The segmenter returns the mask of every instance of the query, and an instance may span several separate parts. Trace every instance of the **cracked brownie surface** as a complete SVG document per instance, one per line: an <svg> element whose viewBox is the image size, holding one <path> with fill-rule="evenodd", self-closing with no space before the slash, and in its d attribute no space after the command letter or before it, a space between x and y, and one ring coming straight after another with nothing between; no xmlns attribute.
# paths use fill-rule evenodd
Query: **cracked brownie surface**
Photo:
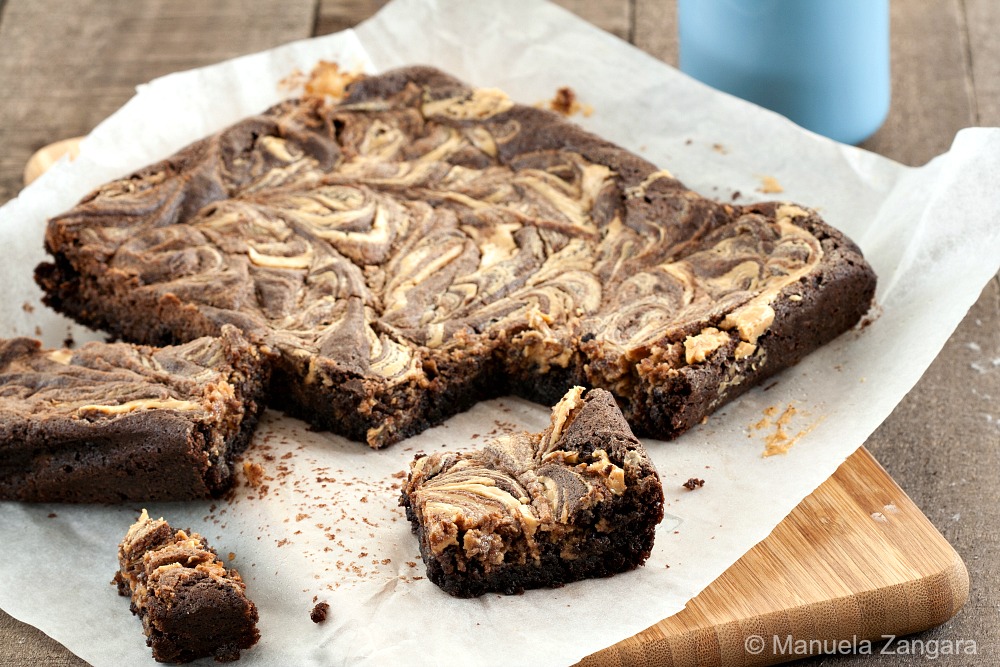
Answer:
<svg viewBox="0 0 1000 667"><path fill-rule="evenodd" d="M705 199L647 161L580 129L554 113L516 104L498 90L474 89L430 67L410 67L358 80L339 105L313 98L282 103L124 179L106 185L48 225L46 244L55 261L36 270L50 305L84 323L148 345L186 341L232 323L277 351L271 401L316 425L379 447L421 431L482 399L511 392L550 405L576 384L609 389L637 433L665 439L678 435L725 402L854 325L870 307L876 278L854 244L804 207L779 203L734 206Z"/></svg>
<svg viewBox="0 0 1000 667"><path fill-rule="evenodd" d="M610 393L596 388L584 396L582 387L575 387L553 408L550 427L539 433L519 433L501 436L480 450L419 455L414 461L400 500L416 533L429 578L448 593L461 597L477 596L487 592L518 593L528 588L553 587L585 578L607 576L637 567L649 557L656 526L663 518L663 495L660 480L641 443L635 438Z"/></svg>
<svg viewBox="0 0 1000 667"><path fill-rule="evenodd" d="M182 345L160 348L122 344L89 343L78 349L43 350L36 340L21 338L0 341L0 499L59 502L111 502L202 498L222 493L231 484L233 458L246 447L263 405L260 398L267 383L266 353L248 343L233 326L224 326L218 338L201 338Z"/></svg>

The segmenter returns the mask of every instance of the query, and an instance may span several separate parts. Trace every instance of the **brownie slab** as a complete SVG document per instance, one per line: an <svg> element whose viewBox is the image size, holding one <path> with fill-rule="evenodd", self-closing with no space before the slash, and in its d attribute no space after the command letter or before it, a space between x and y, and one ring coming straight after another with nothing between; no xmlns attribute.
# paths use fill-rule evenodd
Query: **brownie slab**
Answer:
<svg viewBox="0 0 1000 667"><path fill-rule="evenodd" d="M231 484L233 458L246 447L263 406L262 396L267 383L267 352L249 344L235 327L223 326L218 338L201 338L179 346L155 348L119 343L89 343L76 350L43 350L37 340L21 338L0 341L0 500L115 503L127 501L196 499L221 494Z"/></svg>
<svg viewBox="0 0 1000 667"><path fill-rule="evenodd" d="M543 433L519 433L500 437L480 450L419 455L413 463L400 500L416 534L429 579L453 596L470 597L492 592L515 594L529 588L554 587L585 578L608 576L640 566L650 555L656 526L663 518L663 491L657 472L640 442L635 438L610 392L593 388L584 398L582 387L574 387L552 410L551 424Z"/></svg>
<svg viewBox="0 0 1000 667"><path fill-rule="evenodd" d="M259 640L257 608L245 593L246 587L236 569L227 569L202 536L180 530L175 532L163 518L153 521L143 509L141 516L129 529L118 550L119 569L114 578L120 595L131 598L131 611L140 617L155 661L171 663L184 663L210 655L220 662L239 660L241 650L248 649Z"/></svg>
<svg viewBox="0 0 1000 667"><path fill-rule="evenodd" d="M96 190L72 210L50 221L45 242L54 260L35 271L50 305L83 323L144 344L168 344L214 333L231 323L278 351L272 394L284 409L316 425L378 447L406 438L479 401L511 392L550 405L575 384L605 388L612 394L639 434L668 439L686 430L714 409L853 326L871 306L876 277L854 244L808 209L781 202L736 206L705 199L650 162L580 129L555 113L514 103L498 90L472 88L431 67L410 67L355 81L341 104L314 98L288 101L188 147L172 157Z"/></svg>

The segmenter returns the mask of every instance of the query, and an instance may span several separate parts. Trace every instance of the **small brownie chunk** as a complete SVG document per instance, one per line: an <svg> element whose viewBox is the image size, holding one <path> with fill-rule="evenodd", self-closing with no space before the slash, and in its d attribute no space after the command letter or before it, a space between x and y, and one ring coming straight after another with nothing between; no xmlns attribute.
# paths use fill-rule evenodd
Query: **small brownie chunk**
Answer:
<svg viewBox="0 0 1000 667"><path fill-rule="evenodd" d="M313 622L318 624L326 621L329 613L330 607L329 603L325 602L318 602L313 608L310 613L310 618Z"/></svg>
<svg viewBox="0 0 1000 667"><path fill-rule="evenodd" d="M113 578L120 595L131 597L131 611L141 618L148 645L152 647L154 659L160 662L182 663L209 656L220 662L239 660L241 649L248 649L259 640L257 608L245 595L245 585L236 569L227 570L214 551L199 534L173 530L163 518L153 521L144 509L137 522L131 526L119 547L119 570Z"/></svg>
<svg viewBox="0 0 1000 667"><path fill-rule="evenodd" d="M246 447L263 406L262 395L268 380L268 351L249 344L233 326L225 326L218 337L202 338L180 346L154 348L121 344L90 343L76 350L43 350L39 342L25 337L0 341L0 500L47 502L109 502L196 499L221 494L231 485L233 458Z"/></svg>
<svg viewBox="0 0 1000 667"><path fill-rule="evenodd" d="M656 470L609 392L596 388L583 397L583 387L573 387L553 409L550 427L538 434L520 433L501 436L481 450L418 455L414 461L400 500L417 535L428 578L454 597L473 597L489 592L515 594L529 588L551 587L586 578L610 576L640 566L651 553L656 526L663 517L663 491Z"/></svg>

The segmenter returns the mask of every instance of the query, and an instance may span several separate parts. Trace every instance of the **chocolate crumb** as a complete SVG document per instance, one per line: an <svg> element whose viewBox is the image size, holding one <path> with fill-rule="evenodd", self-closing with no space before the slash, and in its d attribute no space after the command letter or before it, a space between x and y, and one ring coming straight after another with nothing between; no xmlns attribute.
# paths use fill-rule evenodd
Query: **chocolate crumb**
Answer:
<svg viewBox="0 0 1000 667"><path fill-rule="evenodd" d="M310 613L310 617L313 622L318 624L324 622L327 618L330 606L327 602L318 602L313 608Z"/></svg>
<svg viewBox="0 0 1000 667"><path fill-rule="evenodd" d="M29 314L34 312L34 306L28 302L26 300L22 305L22 310L27 313L29 313Z"/></svg>
<svg viewBox="0 0 1000 667"><path fill-rule="evenodd" d="M565 115L570 115L576 102L576 96L574 91L569 87L562 87L557 90L555 95L549 105L552 110Z"/></svg>
<svg viewBox="0 0 1000 667"><path fill-rule="evenodd" d="M570 116L580 113L588 118L593 112L593 108L589 105L580 103L574 90L567 86L558 88L553 99L537 104L536 106L549 109L564 116Z"/></svg>
<svg viewBox="0 0 1000 667"><path fill-rule="evenodd" d="M703 479L693 478L689 478L683 485L683 487L689 490L694 490L694 489L703 487L705 483Z"/></svg>
<svg viewBox="0 0 1000 667"><path fill-rule="evenodd" d="M72 349L76 344L75 340L71 334L68 334L63 341L63 346L68 349Z"/></svg>
<svg viewBox="0 0 1000 667"><path fill-rule="evenodd" d="M48 518L56 518L57 516L57 514L53 512L52 512L47 515Z"/></svg>

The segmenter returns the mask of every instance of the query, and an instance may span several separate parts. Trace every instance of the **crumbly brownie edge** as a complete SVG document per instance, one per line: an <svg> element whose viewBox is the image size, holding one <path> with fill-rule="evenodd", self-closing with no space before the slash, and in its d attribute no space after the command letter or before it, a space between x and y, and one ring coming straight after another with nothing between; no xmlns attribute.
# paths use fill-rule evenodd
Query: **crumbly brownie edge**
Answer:
<svg viewBox="0 0 1000 667"><path fill-rule="evenodd" d="M215 428L221 428L225 442L222 454L213 461L206 477L206 483L212 496L219 497L231 486L234 478L234 461L249 445L260 416L266 408L266 397L272 372L274 356L269 348L250 343L232 327L224 326L221 333L220 341L223 346L228 367L227 380L234 390L233 405L226 422ZM211 428L203 425L203 431L206 441L211 437Z"/></svg>

